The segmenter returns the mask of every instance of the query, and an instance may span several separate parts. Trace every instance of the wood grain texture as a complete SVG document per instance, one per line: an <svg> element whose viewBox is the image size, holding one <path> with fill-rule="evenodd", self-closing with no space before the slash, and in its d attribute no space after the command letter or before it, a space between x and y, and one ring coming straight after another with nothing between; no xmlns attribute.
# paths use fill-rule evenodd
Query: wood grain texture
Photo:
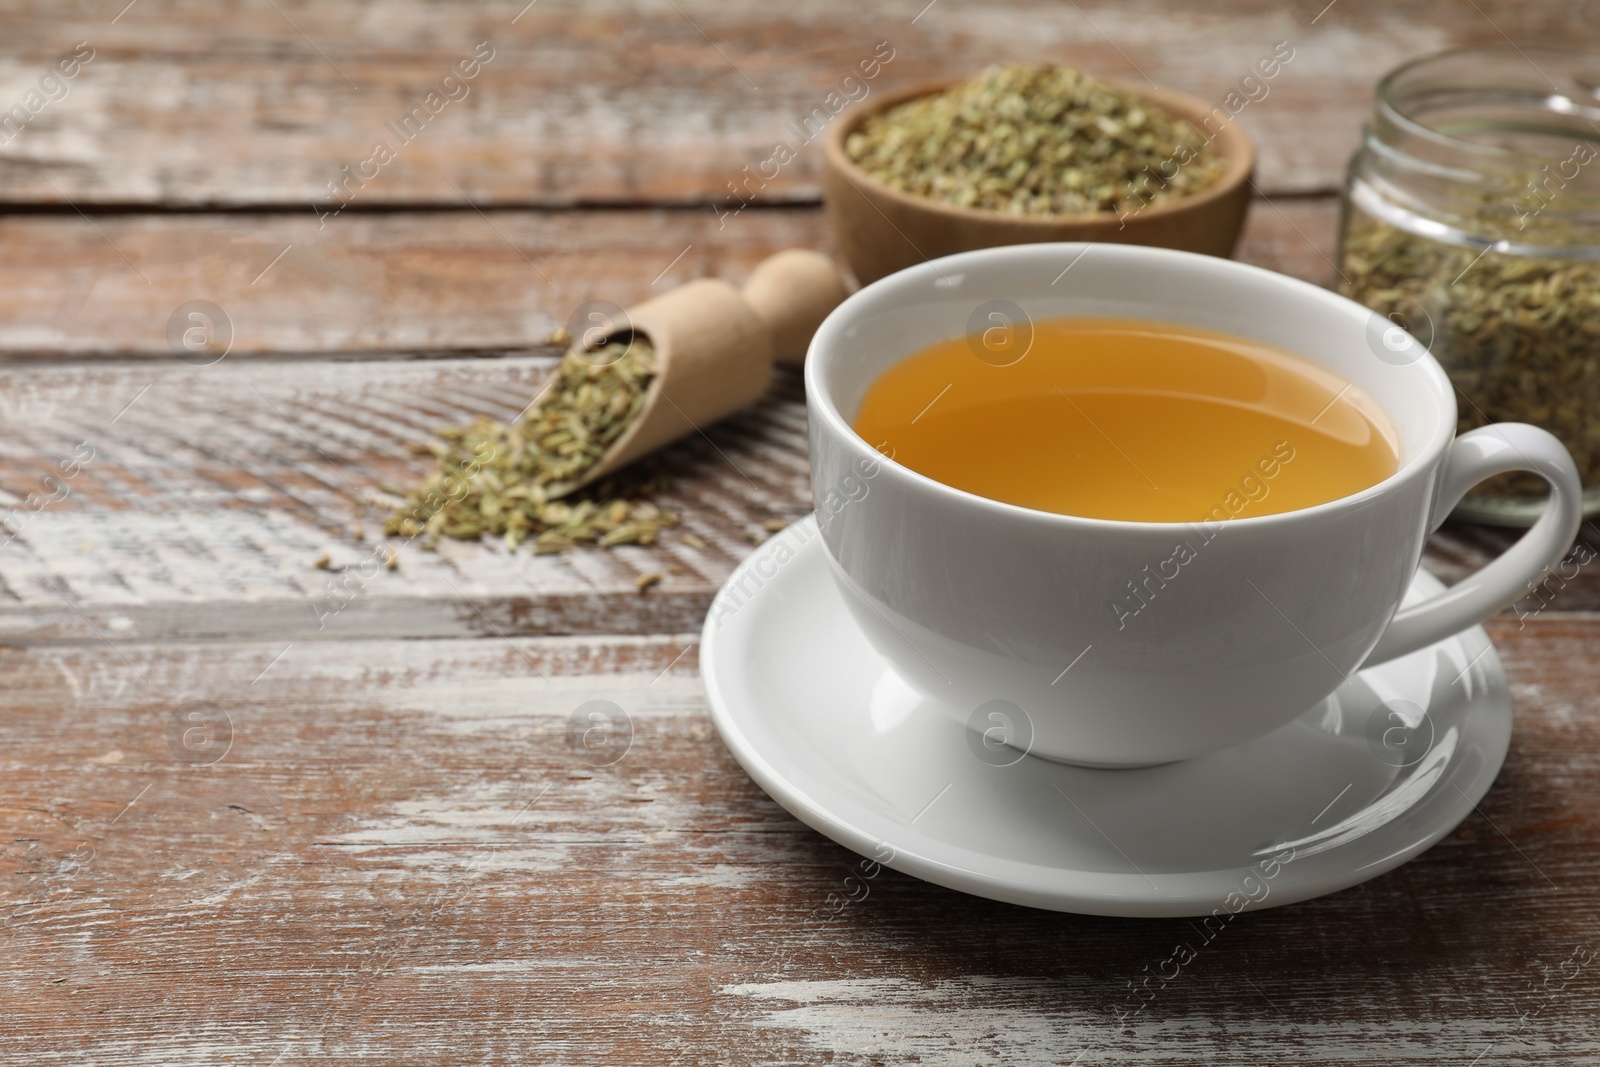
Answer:
<svg viewBox="0 0 1600 1067"><path fill-rule="evenodd" d="M605 300L627 307L696 277L718 276L740 284L760 259L788 247L829 248L819 209L753 210L720 226L711 212L651 209L567 212L419 213L344 216L319 231L316 220L295 215L142 215L99 217L0 217L0 354L51 359L60 354L173 358L167 327L180 305L204 299L222 308L233 330L231 357L265 354L409 353L446 352L487 355L539 346L586 301Z"/></svg>
<svg viewBox="0 0 1600 1067"><path fill-rule="evenodd" d="M415 485L432 462L409 451L439 428L483 415L510 420L533 395L554 359L548 355L487 360L232 362L201 368L160 364L20 365L0 372L0 393L19 406L0 426L0 497L14 537L0 558L0 640L95 640L100 633L128 638L266 636L277 638L593 632L669 632L697 628L715 589L770 519L790 521L810 509L799 375L780 371L767 403L671 448L662 458L674 486L656 499L683 519L655 545L536 557L526 548L512 555L501 544L446 542L435 553L380 533L389 507L372 499L385 485ZM636 579L654 571L664 579L641 594ZM62 466L92 452L73 477L61 477ZM387 544L398 553L398 570L380 566ZM687 532L709 546L698 552L681 538Z"/></svg>
<svg viewBox="0 0 1600 1067"><path fill-rule="evenodd" d="M1067 917L983 902L884 870L858 891L859 860L785 815L734 763L711 728L697 674L696 635L713 592L770 520L808 511L802 387L784 372L762 405L665 455L683 525L655 546L537 558L491 545L398 546L399 570L363 567L382 551L374 490L426 469L408 449L442 424L516 414L553 361L544 339L585 299L630 304L694 276L743 277L779 247L832 248L819 211L815 146L736 201L729 194L882 40L895 50L871 92L959 74L1005 58L1044 58L1220 99L1278 39L1297 55L1240 118L1261 150L1260 185L1239 257L1322 285L1332 276L1336 189L1381 72L1447 44L1600 39L1594 4L1232 0L1210 4L945 0L774 6L745 0L250 2L0 0L0 120L81 39L96 57L0 147L0 1051L2 1064L595 1063L665 1064L1600 1063L1600 665L1600 582L1591 563L1490 624L1512 684L1518 724L1507 765L1475 816L1416 862L1334 897L1249 916L1141 1011L1130 985L1168 958L1189 924ZM328 191L481 40L495 58L324 225ZM234 332L229 358L204 368L174 359L167 333L175 308L198 299L223 307ZM629 745L601 765L568 738L570 716L594 698L627 710ZM1427 565L1452 580L1504 549L1506 532L1448 525L1433 541ZM180 737L194 711L213 717L199 748Z"/></svg>
<svg viewBox="0 0 1600 1067"><path fill-rule="evenodd" d="M0 150L0 200L14 204L291 205L306 212L383 142L398 155L349 197L356 206L720 201L783 142L801 155L749 192L766 201L817 199L818 154L793 132L885 41L895 57L866 88L886 90L977 71L990 62L1021 58L1070 63L1096 73L1158 83L1221 103L1276 41L1291 42L1296 58L1239 117L1261 146L1260 183L1268 193L1334 190L1369 111L1371 86L1404 59L1453 45L1558 39L1576 44L1600 40L1582 5L1553 0L1462 4L1239 0L1214 4L943 0L935 4L836 0L796 6L759 3L517 0L471 5L413 0L196 4L177 0L140 0L114 21L102 0L65 0L45 6L10 0L0 7L7 33L0 61L0 111L24 102L50 64L85 40L96 56ZM445 103L408 144L390 132L481 41L495 50L462 99Z"/></svg>
<svg viewBox="0 0 1600 1067"><path fill-rule="evenodd" d="M221 308L232 325L231 355L455 352L490 355L540 344L586 301L602 299L627 307L694 277L717 276L740 285L758 261L786 247L833 249L820 209L756 209L720 222L711 212L649 209L564 212L429 213L342 217L319 232L315 219L276 215L111 216L99 217L0 217L0 356L53 359L63 355L173 358L167 328L180 304L205 299ZM1250 212L1238 258L1319 283L1331 280L1337 208L1333 198L1257 201Z"/></svg>
<svg viewBox="0 0 1600 1067"><path fill-rule="evenodd" d="M232 361L195 368L167 361L0 365L0 519L10 532L0 559L0 640L15 642L237 638L301 641L329 637L436 637L465 635L675 632L697 630L716 589L773 520L792 521L811 510L802 383L796 371L781 371L763 404L666 450L660 459L673 484L658 500L683 518L657 545L534 557L526 547L513 555L497 542L446 542L435 552L381 535L383 486L417 484L431 461L412 454L440 426L516 415L554 361L548 354L482 360ZM1588 552L1585 562L1539 587L1516 610L1519 616L1600 609L1600 553ZM1452 582L1486 562L1510 543L1511 533L1461 525L1436 535L1429 564ZM651 572L664 578L641 595L636 580ZM397 551L399 569L380 567L386 545ZM685 532L705 540L704 552L682 540ZM1585 542L1600 549L1600 531L1590 526Z"/></svg>
<svg viewBox="0 0 1600 1067"><path fill-rule="evenodd" d="M970 898L886 870L838 907L858 859L795 822L754 786L718 741L703 706L692 637L315 643L290 649L269 643L124 644L13 650L0 657L8 713L0 722L0 873L6 902L0 975L0 1058L8 1064L441 1063L993 1064L1136 1063L1578 1063L1600 1058L1600 900L1600 676L1590 656L1600 621L1567 617L1490 628L1507 664L1518 721L1508 764L1477 813L1433 850L1397 871L1335 896L1245 917L1135 1014L1128 987L1194 932L1185 920L1110 920L1044 913ZM567 716L589 699L613 700L631 719L631 744L615 763L594 766L567 742ZM184 763L167 740L173 711L199 701L225 711L232 742Z"/></svg>

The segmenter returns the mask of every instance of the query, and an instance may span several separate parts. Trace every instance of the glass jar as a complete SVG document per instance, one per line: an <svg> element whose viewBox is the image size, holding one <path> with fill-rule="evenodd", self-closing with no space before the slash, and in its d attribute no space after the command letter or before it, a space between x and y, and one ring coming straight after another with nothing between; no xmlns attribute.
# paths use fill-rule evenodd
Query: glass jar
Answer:
<svg viewBox="0 0 1600 1067"><path fill-rule="evenodd" d="M1492 422L1519 421L1539 425L1558 436L1572 453L1585 486L1585 514L1600 512L1600 54L1507 46L1445 52L1414 61L1391 72L1378 86L1374 116L1350 165L1343 203L1338 256L1339 291L1391 319L1432 351L1456 385L1460 433ZM1459 517L1506 525L1527 525L1540 513L1545 486L1535 475L1515 474L1483 483L1456 510ZM1378 356L1403 359L1403 347L1377 339Z"/></svg>

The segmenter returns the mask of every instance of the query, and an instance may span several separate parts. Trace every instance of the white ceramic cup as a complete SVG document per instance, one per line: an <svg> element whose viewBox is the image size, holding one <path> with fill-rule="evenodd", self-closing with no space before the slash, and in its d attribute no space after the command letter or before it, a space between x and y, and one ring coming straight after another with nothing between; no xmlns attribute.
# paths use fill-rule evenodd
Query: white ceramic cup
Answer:
<svg viewBox="0 0 1600 1067"><path fill-rule="evenodd" d="M821 324L806 361L811 470L819 522L836 582L868 639L902 677L963 721L994 700L1016 705L1030 722L1027 750L1047 758L1097 766L1140 766L1194 757L1269 732L1315 707L1359 668L1415 651L1475 624L1526 594L1529 582L1564 555L1581 521L1581 488L1573 461L1557 439L1532 425L1500 423L1458 437L1454 389L1434 358L1387 321L1344 297L1292 278L1231 261L1162 249L1110 244L1031 244L974 251L924 263L871 284L846 300ZM1399 439L1400 463L1394 475L1356 494L1298 511L1228 520L1210 525L1100 520L1030 510L951 488L880 455L850 427L866 389L886 368L933 343L959 336L1009 306L1033 321L1072 315L1113 316L1182 324L1238 335L1297 353L1356 384L1385 410ZM1426 539L1473 484L1508 471L1535 471L1552 486L1548 504L1536 524L1502 556L1434 598L1395 614L1420 562Z"/></svg>

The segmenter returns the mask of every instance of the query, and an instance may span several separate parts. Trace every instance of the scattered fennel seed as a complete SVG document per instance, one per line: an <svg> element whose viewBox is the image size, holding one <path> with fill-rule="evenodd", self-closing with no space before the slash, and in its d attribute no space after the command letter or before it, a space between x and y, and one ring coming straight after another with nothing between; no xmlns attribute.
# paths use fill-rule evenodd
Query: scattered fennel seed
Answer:
<svg viewBox="0 0 1600 1067"><path fill-rule="evenodd" d="M558 499L548 499L548 486L580 480L640 413L654 372L654 351L642 336L616 341L592 352L566 354L544 393L522 421L507 425L488 419L440 431L441 441L430 445L438 466L417 488L404 494L406 504L392 513L385 523L385 534L421 539L425 548L442 537L475 541L486 535L499 536L511 551L530 539L536 554L558 553L580 545L648 545L678 519L646 498L665 487L662 479L645 471L610 477Z"/></svg>

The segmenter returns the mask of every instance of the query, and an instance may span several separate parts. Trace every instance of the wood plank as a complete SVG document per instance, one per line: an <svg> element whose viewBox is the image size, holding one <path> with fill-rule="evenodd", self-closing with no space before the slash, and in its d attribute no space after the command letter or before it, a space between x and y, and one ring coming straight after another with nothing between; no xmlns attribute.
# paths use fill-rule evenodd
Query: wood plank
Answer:
<svg viewBox="0 0 1600 1067"><path fill-rule="evenodd" d="M655 546L579 551L557 557L507 552L501 544L445 542L436 553L399 538L386 542L398 554L398 570L385 570L381 523L389 508L370 500L384 485L416 485L431 463L406 447L429 440L434 429L483 415L510 420L534 394L552 355L498 359L355 362L229 361L205 368L152 364L24 365L0 369L0 392L19 406L0 428L0 477L14 539L0 559L0 640L17 641L96 640L98 635L220 637L413 636L510 633L654 632L697 629L712 593L769 519L793 520L809 510L801 383L793 370L780 373L768 402L675 447L664 457L675 487L656 498L683 520ZM41 484L43 478L85 456L75 476ZM653 571L665 578L641 595L636 579ZM697 552L681 537L695 533L709 548ZM332 572L315 564L327 553Z"/></svg>
<svg viewBox="0 0 1600 1067"><path fill-rule="evenodd" d="M95 49L59 101L44 103L0 150L0 200L11 204L290 205L306 214L383 142L398 155L351 194L355 205L572 204L721 201L747 165L754 172L782 141L801 155L751 192L770 201L816 200L818 152L792 131L841 89L884 41L894 57L865 88L880 92L977 71L992 62L1022 57L1069 63L1103 75L1149 80L1221 103L1277 40L1291 42L1296 58L1239 117L1261 145L1261 185L1270 193L1332 191L1369 112L1371 89L1381 75L1405 59L1443 47L1517 40L1593 40L1583 4L1502 0L1463 5L1244 0L1194 7L1092 0L1065 6L1038 0L941 0L935 5L837 0L802 5L728 4L706 0L453 4L393 0L380 5L302 0L196 6L174 0L143 0L113 20L100 0L65 0L45 6L6 0L1 110L30 101L26 94L78 40ZM453 64L486 41L494 56L407 144L390 129L438 89Z"/></svg>
<svg viewBox="0 0 1600 1067"><path fill-rule="evenodd" d="M819 209L752 210L720 227L710 212L675 210L459 213L440 212L345 216L319 232L315 218L292 215L139 215L99 217L0 217L0 354L54 359L59 353L173 358L167 330L177 308L204 299L221 308L232 326L232 355L458 351L486 354L537 347L585 301L605 299L626 307L698 276L721 276L739 284L760 259L786 247L830 247Z"/></svg>
<svg viewBox="0 0 1600 1067"><path fill-rule="evenodd" d="M1073 1063L1471 1063L1587 1062L1600 1056L1600 960L1600 677L1591 655L1600 622L1566 617L1491 628L1507 662L1518 721L1507 766L1477 813L1434 849L1397 871L1328 898L1247 916L1133 1016L1129 988L1194 932L1183 919L1133 922L1051 914L977 900L885 870L839 905L858 858L803 827L763 795L720 746L706 714L690 638L321 642L280 654L279 644L140 644L12 650L0 657L0 840L6 947L0 959L0 1057L8 1064L408 1063ZM566 719L581 702L614 700L631 718L632 744L614 764L593 766L566 743ZM215 763L176 760L166 734L174 709L193 700L226 710L232 745Z"/></svg>
<svg viewBox="0 0 1600 1067"><path fill-rule="evenodd" d="M489 271L452 290L469 309L452 321L484 332L453 339L469 354L503 344L519 353L495 359L423 358L405 360L233 359L198 368L172 359L11 362L0 365L0 513L16 536L0 555L0 641L31 642L255 637L290 642L329 636L352 637L687 631L697 629L713 594L768 520L798 518L811 508L805 453L803 391L797 374L783 372L765 404L669 451L663 458L677 485L662 500L685 520L657 546L537 558L491 545L448 543L436 554L396 542L400 568L371 576L384 510L369 498L383 484L415 484L428 465L408 451L438 428L483 415L509 419L532 396L553 358L548 348L527 348L526 308L500 312L499 325L486 326L496 290ZM1311 241L1326 241L1333 205L1292 201L1254 212L1248 253L1266 265L1309 274L1323 263ZM319 333L314 310L296 319L296 301L325 310L330 330L342 298L361 292L360 283L316 297L313 272L293 293L238 313L238 321ZM1509 534L1449 526L1436 539L1430 565L1452 581L1504 549ZM809 211L752 215L749 241L715 262L731 275L818 218ZM627 232L658 233L683 213L640 212L631 227L607 215L618 250L602 259L618 290L646 292L651 281L619 250ZM1549 583L1517 612L1600 610L1600 576L1586 565L1572 582ZM440 287L425 280L393 293L395 317L412 307L410 323L375 317L395 345L427 316L414 308ZM87 448L94 456L64 487L39 481ZM666 578L641 596L636 579L653 571ZM684 531L705 539L710 548L700 553L681 540ZM63 493L33 513L28 495ZM196 220L162 219L158 226L183 228ZM324 552L341 572L315 567ZM504 285L519 268L506 261ZM451 341L442 330L421 340ZM105 316L103 337L118 328Z"/></svg>
<svg viewBox="0 0 1600 1067"><path fill-rule="evenodd" d="M221 307L232 327L232 355L463 351L488 354L537 346L585 300L606 299L626 307L694 277L719 276L740 284L759 260L787 246L831 250L833 242L819 209L751 210L721 226L711 213L661 210L611 210L564 213L496 212L490 217L437 212L382 216L347 216L319 232L314 220L289 215L115 216L98 218L0 217L0 355L53 359L61 354L173 358L167 329L179 306L202 299ZM1333 198L1256 202L1249 217L1239 258L1320 283L1330 279L1337 208Z"/></svg>

